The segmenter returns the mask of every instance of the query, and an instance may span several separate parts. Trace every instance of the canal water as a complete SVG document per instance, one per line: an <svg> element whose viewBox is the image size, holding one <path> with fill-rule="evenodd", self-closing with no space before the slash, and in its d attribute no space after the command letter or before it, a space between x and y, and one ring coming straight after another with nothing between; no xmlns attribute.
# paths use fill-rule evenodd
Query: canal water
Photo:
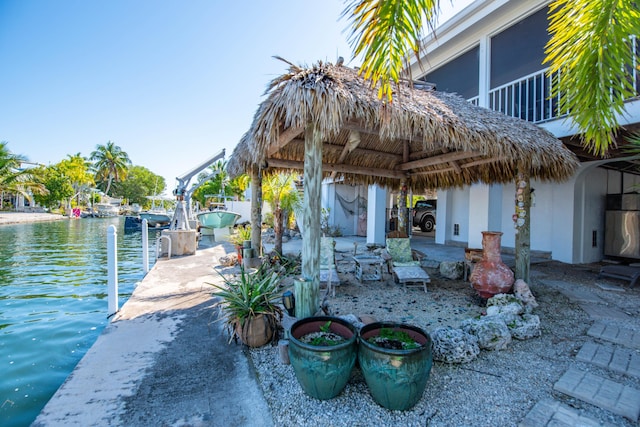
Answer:
<svg viewBox="0 0 640 427"><path fill-rule="evenodd" d="M143 276L141 232L124 233L124 217L98 219L92 218L0 226L0 426L28 426L71 372L107 324L107 255L106 251L107 229L110 224L117 226L119 306L123 305ZM150 264L155 262L155 232L149 232Z"/></svg>

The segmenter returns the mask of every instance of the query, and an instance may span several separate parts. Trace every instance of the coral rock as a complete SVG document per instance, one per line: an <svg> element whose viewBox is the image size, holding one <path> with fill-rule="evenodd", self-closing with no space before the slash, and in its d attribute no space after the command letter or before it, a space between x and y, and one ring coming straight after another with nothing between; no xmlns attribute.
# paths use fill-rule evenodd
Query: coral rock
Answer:
<svg viewBox="0 0 640 427"><path fill-rule="evenodd" d="M473 335L467 333L460 329L448 328L443 327L435 329L431 335L432 340L433 360L449 363L467 363L472 361L479 355L480 351L478 344L478 339Z"/></svg>
<svg viewBox="0 0 640 427"><path fill-rule="evenodd" d="M516 318L512 322L506 323L510 331L513 338L520 340L530 339L541 335L540 322L539 316L529 314L525 314Z"/></svg>
<svg viewBox="0 0 640 427"><path fill-rule="evenodd" d="M477 337L480 348L488 350L501 350L506 349L512 340L510 331L503 319L499 316L487 316L480 319L468 319L464 321L461 326L462 330Z"/></svg>
<svg viewBox="0 0 640 427"><path fill-rule="evenodd" d="M463 277L464 270L465 266L463 262L459 262L444 261L439 263L439 271L442 276L448 279L457 280Z"/></svg>
<svg viewBox="0 0 640 427"><path fill-rule="evenodd" d="M532 309L538 307L538 304L527 283L521 279L517 279L514 284L514 295L528 308Z"/></svg>

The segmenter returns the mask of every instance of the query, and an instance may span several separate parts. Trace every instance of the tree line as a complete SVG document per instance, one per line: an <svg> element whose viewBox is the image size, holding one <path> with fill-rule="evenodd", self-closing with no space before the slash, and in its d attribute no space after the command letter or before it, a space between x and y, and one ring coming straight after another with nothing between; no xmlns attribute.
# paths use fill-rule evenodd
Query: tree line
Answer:
<svg viewBox="0 0 640 427"><path fill-rule="evenodd" d="M22 195L31 203L50 209L90 206L94 203L100 202L103 195L122 199L128 204L137 204L144 208L149 207L152 197L161 195L167 188L165 179L143 166L133 165L127 153L112 141L97 145L95 150L86 158L81 153L71 154L57 163L48 166L38 165L28 168L23 167L28 160L26 156L14 153L9 149L7 141L0 141L0 209L13 208L6 201L10 195ZM217 175L194 192L193 198L204 207L210 194L241 198L249 182L247 177L240 177L234 180L229 180L225 172L226 162L219 161L211 167L211 171L219 171ZM200 174L206 177L211 172Z"/></svg>

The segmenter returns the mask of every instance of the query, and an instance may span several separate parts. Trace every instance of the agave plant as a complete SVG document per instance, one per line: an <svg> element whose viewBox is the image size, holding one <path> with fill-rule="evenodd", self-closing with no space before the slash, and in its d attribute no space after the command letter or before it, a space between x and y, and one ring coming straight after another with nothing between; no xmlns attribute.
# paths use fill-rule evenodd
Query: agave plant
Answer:
<svg viewBox="0 0 640 427"><path fill-rule="evenodd" d="M220 309L219 321L224 321L230 336L229 342L240 337L246 344L246 340L239 334L246 329L246 324L256 317L263 315L268 326L275 331L279 322L282 318L282 309L277 305L281 298L279 287L280 277L267 266L263 264L256 271L247 271L241 267L239 275L229 279L223 275L224 284L211 284L216 290L215 295L221 298L214 306Z"/></svg>

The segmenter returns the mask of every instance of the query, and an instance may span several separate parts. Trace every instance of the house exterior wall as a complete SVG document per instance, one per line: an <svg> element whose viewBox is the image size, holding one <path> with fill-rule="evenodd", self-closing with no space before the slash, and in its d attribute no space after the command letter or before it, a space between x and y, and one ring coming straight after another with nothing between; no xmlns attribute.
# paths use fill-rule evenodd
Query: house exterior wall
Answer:
<svg viewBox="0 0 640 427"><path fill-rule="evenodd" d="M548 87L541 72L548 66L543 63L545 45L549 37L547 30L547 15L549 0L477 0L436 30L436 36L428 36L424 41L426 56L421 61L423 68L416 62L410 67L414 78L434 83L438 90L451 90L465 96L470 102L533 121L559 138L577 134L577 126L569 119L556 119L546 114L554 108L553 100L544 105ZM563 183L551 183L532 181L531 187L535 189L535 201L531 209L531 250L549 252L554 260L570 263L582 263L598 261L603 258L605 235L604 218L607 194L635 191L640 191L640 179L637 175L619 172L611 172L600 167L607 161L583 163L575 176ZM515 187L511 185L484 186L477 184L463 189L452 189L438 192L438 203L436 243L452 243L478 247L481 240L481 230L492 229L503 232L502 246L515 248L515 231L512 218L514 211ZM627 101L625 114L618 117L621 126L640 123L640 97ZM518 91L517 98L507 99L507 89L497 98L495 94L504 87L528 79L531 85L508 89L511 95ZM463 77L476 79L477 83L455 82L461 72L451 72L457 64L468 64ZM529 99L535 93L539 101L523 103L522 99ZM635 84L640 86L640 78ZM477 95L473 93L477 86Z"/></svg>

